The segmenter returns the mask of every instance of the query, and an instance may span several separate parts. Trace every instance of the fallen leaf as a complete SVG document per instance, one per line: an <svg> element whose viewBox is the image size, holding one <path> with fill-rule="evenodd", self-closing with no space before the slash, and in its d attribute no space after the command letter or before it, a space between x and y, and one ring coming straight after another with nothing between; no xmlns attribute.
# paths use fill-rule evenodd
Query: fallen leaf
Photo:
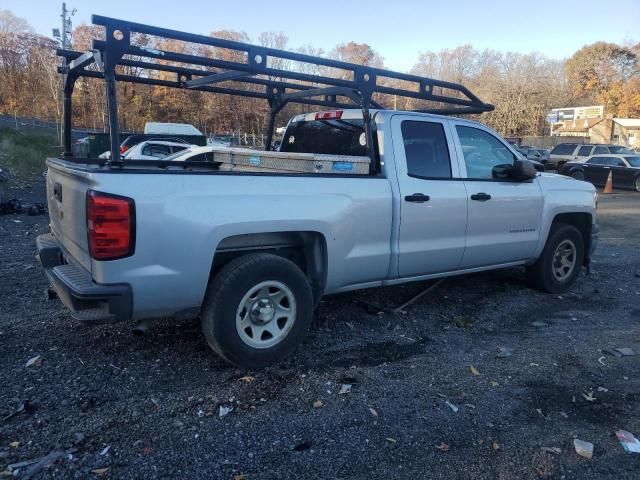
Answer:
<svg viewBox="0 0 640 480"><path fill-rule="evenodd" d="M492 381L490 382L493 387L498 387L499 385L500 384L496 381Z"/></svg>
<svg viewBox="0 0 640 480"><path fill-rule="evenodd" d="M42 363L42 359L41 355L36 355L38 356L33 357L26 362L25 367L38 366L40 366Z"/></svg>
<svg viewBox="0 0 640 480"><path fill-rule="evenodd" d="M397 443L397 440L393 438L389 437L387 437L386 440L392 443Z"/></svg>
<svg viewBox="0 0 640 480"><path fill-rule="evenodd" d="M585 399L586 400L592 402L596 401L596 397L593 396L593 392L591 391L587 393L582 393L582 395Z"/></svg>
<svg viewBox="0 0 640 480"><path fill-rule="evenodd" d="M498 443L494 441L492 444L492 447L494 451L496 451L500 449L501 448L499 444Z"/></svg>
<svg viewBox="0 0 640 480"><path fill-rule="evenodd" d="M318 409L323 407L323 402L320 400L315 400L312 405L314 409L315 408Z"/></svg>
<svg viewBox="0 0 640 480"><path fill-rule="evenodd" d="M370 407L369 410L374 417L378 417L378 414L376 410Z"/></svg>
<svg viewBox="0 0 640 480"><path fill-rule="evenodd" d="M594 446L592 443L575 438L573 442L575 450L577 454L586 458L591 459L593 455Z"/></svg>
<svg viewBox="0 0 640 480"><path fill-rule="evenodd" d="M14 441L9 444L11 448L17 449L20 445L20 442L18 441Z"/></svg>
<svg viewBox="0 0 640 480"><path fill-rule="evenodd" d="M470 365L470 370L473 375L480 375L480 372L472 365Z"/></svg>
<svg viewBox="0 0 640 480"><path fill-rule="evenodd" d="M243 474L239 474L234 476L234 480L246 480L246 476Z"/></svg>
<svg viewBox="0 0 640 480"><path fill-rule="evenodd" d="M221 406L219 408L219 418L221 418L225 416L231 412L232 410L233 412L233 407L229 407Z"/></svg>
<svg viewBox="0 0 640 480"><path fill-rule="evenodd" d="M255 377L247 375L240 378L240 381L242 381L246 383L250 383L254 381L255 379Z"/></svg>
<svg viewBox="0 0 640 480"><path fill-rule="evenodd" d="M109 471L110 467L107 467L103 468L93 469L92 472L93 473L99 476L103 476L104 475Z"/></svg>
<svg viewBox="0 0 640 480"><path fill-rule="evenodd" d="M445 452L449 451L450 446L447 444L443 442L435 447L441 451Z"/></svg>

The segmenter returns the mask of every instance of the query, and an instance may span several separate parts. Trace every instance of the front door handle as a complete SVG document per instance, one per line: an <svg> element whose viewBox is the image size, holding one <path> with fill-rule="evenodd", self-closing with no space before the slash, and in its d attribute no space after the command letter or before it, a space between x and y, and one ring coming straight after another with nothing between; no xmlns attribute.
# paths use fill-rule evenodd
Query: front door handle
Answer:
<svg viewBox="0 0 640 480"><path fill-rule="evenodd" d="M486 201L491 199L491 195L484 193L476 193L478 194L474 194L469 197L473 200L480 201Z"/></svg>
<svg viewBox="0 0 640 480"><path fill-rule="evenodd" d="M406 202L422 203L426 202L430 200L430 196L420 193L413 193L415 194L405 196L404 198Z"/></svg>

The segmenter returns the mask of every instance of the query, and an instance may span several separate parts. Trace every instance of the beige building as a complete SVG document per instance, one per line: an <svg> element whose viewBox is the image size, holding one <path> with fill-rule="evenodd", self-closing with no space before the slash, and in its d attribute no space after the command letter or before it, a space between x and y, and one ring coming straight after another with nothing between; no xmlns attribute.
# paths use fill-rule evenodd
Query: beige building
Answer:
<svg viewBox="0 0 640 480"><path fill-rule="evenodd" d="M633 148L640 148L640 119L608 118L583 118L585 119L570 120L564 121L562 125L554 129L553 135L558 136L585 137L585 142L593 143L612 144L617 144L627 146Z"/></svg>

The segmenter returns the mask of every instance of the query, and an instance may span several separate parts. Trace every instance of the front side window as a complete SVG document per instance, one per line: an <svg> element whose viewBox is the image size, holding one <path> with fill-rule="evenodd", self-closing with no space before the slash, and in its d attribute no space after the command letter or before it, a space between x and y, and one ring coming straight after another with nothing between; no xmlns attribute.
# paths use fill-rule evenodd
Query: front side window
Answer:
<svg viewBox="0 0 640 480"><path fill-rule="evenodd" d="M494 167L501 165L513 165L514 161L514 156L505 144L489 133L483 130L477 128L462 126L456 126L457 131L462 149L467 172L467 177L473 179L494 179L493 172Z"/></svg>
<svg viewBox="0 0 640 480"><path fill-rule="evenodd" d="M607 160L606 165L613 166L620 166L624 167L626 165L625 164L622 159L614 157L608 157Z"/></svg>
<svg viewBox="0 0 640 480"><path fill-rule="evenodd" d="M589 156L591 153L592 147L590 146L584 146L579 148L577 155L578 157L582 157ZM606 152L600 152L605 154L608 152L604 151Z"/></svg>
<svg viewBox="0 0 640 480"><path fill-rule="evenodd" d="M171 153L169 147L165 145L155 144L150 144L143 147L142 155L155 157L159 159L167 156Z"/></svg>
<svg viewBox="0 0 640 480"><path fill-rule="evenodd" d="M640 156L626 156L625 158L629 164L633 167L640 167Z"/></svg>
<svg viewBox="0 0 640 480"><path fill-rule="evenodd" d="M604 165L606 161L606 157L594 157L584 162L591 165Z"/></svg>
<svg viewBox="0 0 640 480"><path fill-rule="evenodd" d="M418 121L402 121L401 128L407 164L408 175L420 178L452 178L451 167L449 152L443 125L439 123Z"/></svg>

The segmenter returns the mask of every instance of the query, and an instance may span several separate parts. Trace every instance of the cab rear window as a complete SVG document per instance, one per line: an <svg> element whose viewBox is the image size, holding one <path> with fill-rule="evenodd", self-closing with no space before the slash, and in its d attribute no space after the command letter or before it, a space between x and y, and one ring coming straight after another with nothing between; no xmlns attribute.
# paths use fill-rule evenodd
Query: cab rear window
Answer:
<svg viewBox="0 0 640 480"><path fill-rule="evenodd" d="M280 151L285 152L364 156L368 155L366 140L362 119L345 120L341 119L305 121L291 123L288 127L280 147Z"/></svg>

